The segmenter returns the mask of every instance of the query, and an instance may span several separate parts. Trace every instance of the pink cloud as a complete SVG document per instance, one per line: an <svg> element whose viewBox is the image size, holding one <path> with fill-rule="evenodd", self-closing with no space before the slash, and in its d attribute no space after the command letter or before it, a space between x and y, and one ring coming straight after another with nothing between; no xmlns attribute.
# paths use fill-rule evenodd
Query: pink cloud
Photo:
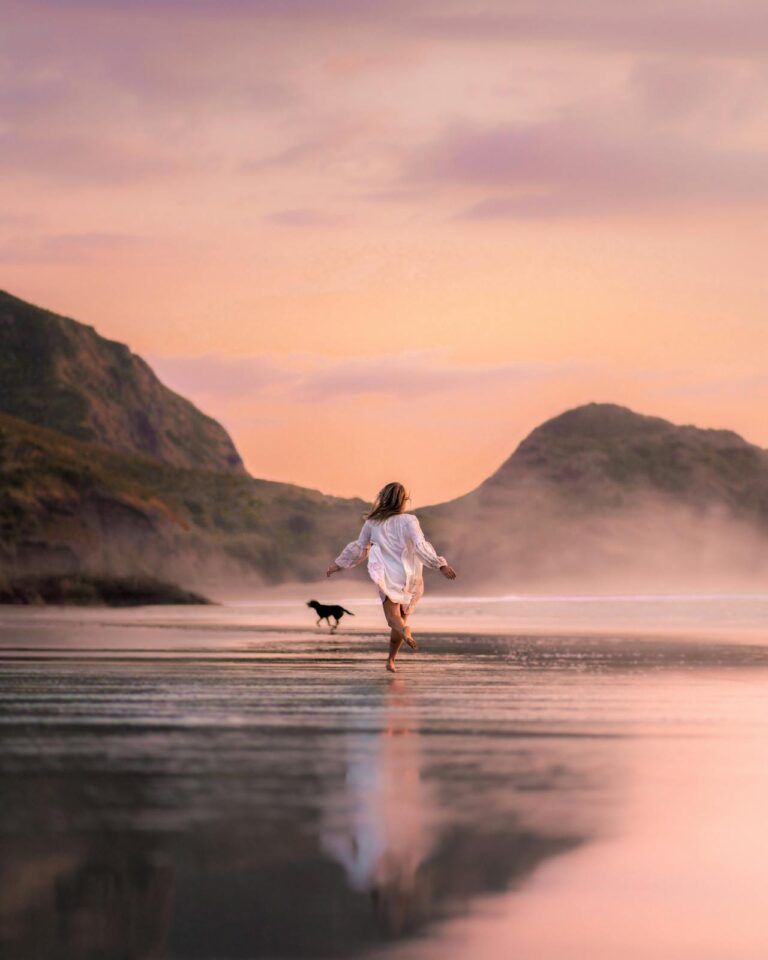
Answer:
<svg viewBox="0 0 768 960"><path fill-rule="evenodd" d="M482 391L492 387L503 387L583 373L591 365L575 360L553 362L525 361L496 364L455 365L438 351L343 359L314 355L296 355L287 358L206 356L190 357L152 357L151 361L159 376L173 389L230 398L257 399L268 394L292 401L311 402L366 395L383 395L421 397L460 391Z"/></svg>
<svg viewBox="0 0 768 960"><path fill-rule="evenodd" d="M711 0L705 4L696 0L646 0L642 3L622 3L615 0L587 0L576 5L570 0L514 0L489 0L481 5L468 0L447 4L427 0L288 0L161 0L67 0L68 13L107 12L119 21L144 18L149 11L154 17L177 21L216 21L287 23L304 22L315 28L368 25L377 31L412 36L418 41L485 44L531 43L574 46L594 50L616 50L646 53L650 51L700 56L759 57L768 52L768 8L759 0ZM33 5L50 12L62 6L55 0L39 0ZM10 10L30 9L31 3L16 1Z"/></svg>
<svg viewBox="0 0 768 960"><path fill-rule="evenodd" d="M148 358L153 368L166 385L182 394L236 398L250 396L261 396L265 390L278 386L292 384L295 375L291 371L281 368L267 357L227 357L215 354L189 357L152 356Z"/></svg>
<svg viewBox="0 0 768 960"><path fill-rule="evenodd" d="M0 262L11 264L79 262L97 257L121 254L145 247L149 241L144 238L116 233L93 231L88 232L40 235L13 235L7 239L0 241ZM152 245L156 245L156 241L151 241Z"/></svg>
<svg viewBox="0 0 768 960"><path fill-rule="evenodd" d="M264 219L279 225L297 227L313 227L336 226L343 222L342 218L322 211L310 208L291 208L283 210L275 211L267 215Z"/></svg>
<svg viewBox="0 0 768 960"><path fill-rule="evenodd" d="M479 9L468 3L451 7L448 13L438 9L426 10L423 6L411 26L434 39L442 38L456 42L502 44L535 42L541 44L566 45L594 50L616 50L639 53L672 52L680 55L760 58L768 52L768 8L758 0L714 0L705 4L692 0L646 0L642 3L621 3L614 0L590 0L577 4L564 0L549 0L545 4L534 0L516 0L514 5L498 0Z"/></svg>
<svg viewBox="0 0 768 960"><path fill-rule="evenodd" d="M493 193L480 198L460 215L466 219L563 214L604 213L660 202L680 203L687 200L724 202L768 200L768 151L756 149L727 150L708 142L668 132L662 136L649 136L645 131L603 122L604 118L591 119L566 117L537 123L482 126L468 124L452 127L436 139L414 150L404 164L403 183L448 184L493 189Z"/></svg>
<svg viewBox="0 0 768 960"><path fill-rule="evenodd" d="M137 145L121 142L107 135L68 133L40 126L39 130L29 127L14 130L0 137L0 170L26 177L33 175L46 177L61 182L113 183L138 181L181 173L195 164L191 161L171 154L160 145L151 151L144 151Z"/></svg>

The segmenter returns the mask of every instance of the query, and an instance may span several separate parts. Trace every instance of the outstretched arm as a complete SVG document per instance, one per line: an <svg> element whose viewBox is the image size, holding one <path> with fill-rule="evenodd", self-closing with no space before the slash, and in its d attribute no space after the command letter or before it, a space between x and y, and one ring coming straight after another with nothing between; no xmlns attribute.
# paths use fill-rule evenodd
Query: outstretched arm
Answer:
<svg viewBox="0 0 768 960"><path fill-rule="evenodd" d="M439 570L447 579L455 579L456 574L445 558L437 554L433 546L425 538L418 519L414 515L410 523L409 536L413 544L415 552L424 565Z"/></svg>
<svg viewBox="0 0 768 960"><path fill-rule="evenodd" d="M370 546L370 521L366 520L357 539L349 543L337 558L327 569L326 573L328 577L342 569L355 567L366 559Z"/></svg>

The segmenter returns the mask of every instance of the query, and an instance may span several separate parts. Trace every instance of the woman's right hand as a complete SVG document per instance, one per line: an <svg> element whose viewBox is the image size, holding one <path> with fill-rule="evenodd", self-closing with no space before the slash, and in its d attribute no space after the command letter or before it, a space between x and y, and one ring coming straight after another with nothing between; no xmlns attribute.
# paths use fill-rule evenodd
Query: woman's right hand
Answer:
<svg viewBox="0 0 768 960"><path fill-rule="evenodd" d="M455 579L457 575L455 571L449 564L445 564L439 568L442 575L447 579L451 580Z"/></svg>

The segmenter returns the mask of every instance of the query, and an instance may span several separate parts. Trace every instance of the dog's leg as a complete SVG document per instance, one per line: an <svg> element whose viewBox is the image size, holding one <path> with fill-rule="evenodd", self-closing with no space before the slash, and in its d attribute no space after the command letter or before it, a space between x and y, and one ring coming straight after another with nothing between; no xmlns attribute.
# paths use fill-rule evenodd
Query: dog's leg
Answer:
<svg viewBox="0 0 768 960"><path fill-rule="evenodd" d="M334 616L333 618L335 622L334 623L330 628L331 633L335 632L339 625L339 619ZM330 626L330 622L329 620L329 624Z"/></svg>
<svg viewBox="0 0 768 960"><path fill-rule="evenodd" d="M319 627L321 623L322 618L319 617L316 622L316 626Z"/></svg>

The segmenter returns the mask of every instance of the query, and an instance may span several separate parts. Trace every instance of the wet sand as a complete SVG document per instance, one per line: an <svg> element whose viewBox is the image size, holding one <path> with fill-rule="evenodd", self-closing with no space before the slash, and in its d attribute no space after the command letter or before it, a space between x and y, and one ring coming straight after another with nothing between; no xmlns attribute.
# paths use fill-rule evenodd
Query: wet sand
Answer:
<svg viewBox="0 0 768 960"><path fill-rule="evenodd" d="M201 611L12 611L0 617L0 842L0 955L10 958L468 957L516 957L543 960L656 956L670 960L763 960L768 940L761 881L767 856L763 815L768 801L768 646L761 645L754 601L733 601L713 633L749 624L749 642L681 636L638 637L606 627L593 636L561 631L482 629L487 606L470 615L436 607L419 634L422 652L401 654L402 671L393 678L384 671L385 643L364 609L335 636L291 626L290 617L233 607ZM670 617L679 625L691 612L679 604ZM436 628L434 621L452 618L458 629Z"/></svg>

